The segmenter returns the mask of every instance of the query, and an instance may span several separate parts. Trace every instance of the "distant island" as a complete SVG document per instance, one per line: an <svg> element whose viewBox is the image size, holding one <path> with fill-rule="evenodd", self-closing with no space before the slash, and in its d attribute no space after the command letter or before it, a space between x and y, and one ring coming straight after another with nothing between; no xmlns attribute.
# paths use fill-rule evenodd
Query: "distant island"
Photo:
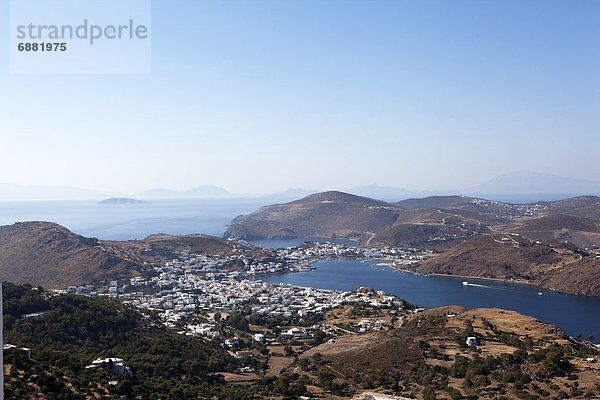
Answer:
<svg viewBox="0 0 600 400"><path fill-rule="evenodd" d="M119 197L115 198L111 198L105 199L99 202L99 204L112 205L122 205L143 204L147 204L147 202L131 198L128 198Z"/></svg>

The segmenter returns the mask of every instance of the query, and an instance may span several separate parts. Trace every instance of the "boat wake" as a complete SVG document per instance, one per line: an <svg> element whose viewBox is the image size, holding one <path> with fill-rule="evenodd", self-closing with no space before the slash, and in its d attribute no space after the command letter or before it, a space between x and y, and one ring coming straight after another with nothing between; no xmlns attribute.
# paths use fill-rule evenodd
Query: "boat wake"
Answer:
<svg viewBox="0 0 600 400"><path fill-rule="evenodd" d="M471 286L475 287L486 288L492 289L492 287L484 285L478 284L469 283L467 286Z"/></svg>
<svg viewBox="0 0 600 400"><path fill-rule="evenodd" d="M461 283L465 286L468 286L484 288L491 289L497 289L494 287L484 285L471 283L466 281L465 281Z"/></svg>

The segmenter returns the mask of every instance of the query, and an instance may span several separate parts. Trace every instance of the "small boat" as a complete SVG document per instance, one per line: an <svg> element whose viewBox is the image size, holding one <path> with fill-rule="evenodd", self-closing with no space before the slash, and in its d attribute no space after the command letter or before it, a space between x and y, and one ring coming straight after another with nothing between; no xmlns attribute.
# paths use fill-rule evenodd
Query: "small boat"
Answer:
<svg viewBox="0 0 600 400"><path fill-rule="evenodd" d="M466 286L467 285L470 283L467 281L463 281L462 284Z"/></svg>
<svg viewBox="0 0 600 400"><path fill-rule="evenodd" d="M536 293L539 295L543 295L543 293L541 292Z"/></svg>

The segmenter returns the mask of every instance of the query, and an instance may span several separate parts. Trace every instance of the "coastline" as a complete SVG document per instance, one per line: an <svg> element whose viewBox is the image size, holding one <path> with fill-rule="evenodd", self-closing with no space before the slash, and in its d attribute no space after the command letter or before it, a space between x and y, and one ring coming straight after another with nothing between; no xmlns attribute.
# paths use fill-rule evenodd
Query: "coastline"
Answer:
<svg viewBox="0 0 600 400"><path fill-rule="evenodd" d="M491 281L507 283L511 283L531 286L557 293L559 293L574 296L598 298L600 296L594 295L573 293L568 291L555 289L547 286L542 283L537 283L533 281L521 279L511 279L464 275L453 274L433 273L424 273L409 269L403 268L402 265L387 264L385 265L379 265L394 269L403 272L410 273L416 275L447 277L453 277L465 279L476 279L486 281Z"/></svg>
<svg viewBox="0 0 600 400"><path fill-rule="evenodd" d="M465 275L450 274L434 273L427 274L412 270L401 268L397 266L393 265L386 265L386 266L399 271L416 275L431 276L448 277L452 277L468 279L474 279L499 282L520 284L532 286L538 286L538 287L553 291L557 291L556 290L537 285L531 281L525 280L516 280L499 278L485 277Z"/></svg>
<svg viewBox="0 0 600 400"><path fill-rule="evenodd" d="M372 265L378 267L387 267L401 272L410 273L414 275L427 276L452 277L470 279L474 279L499 282L520 284L534 286L561 293L570 294L563 292L557 291L553 289L544 287L527 280L515 280L499 278L485 277L465 275L434 273L426 274L428 273L423 273L413 270L403 268L399 265L396 264L388 258L378 257L363 257L362 260L367 261L381 261ZM318 258L309 261L309 265L318 261L332 259L340 259L338 258L325 257L323 258ZM291 272L305 272L303 271L288 271ZM355 259L362 259L358 257ZM410 265L411 263L406 263Z"/></svg>

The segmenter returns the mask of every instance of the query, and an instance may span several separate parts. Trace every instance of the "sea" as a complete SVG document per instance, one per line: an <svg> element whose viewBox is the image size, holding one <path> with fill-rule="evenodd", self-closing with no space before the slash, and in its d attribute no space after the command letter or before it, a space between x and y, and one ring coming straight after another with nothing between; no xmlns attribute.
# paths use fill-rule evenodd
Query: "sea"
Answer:
<svg viewBox="0 0 600 400"><path fill-rule="evenodd" d="M454 277L417 275L385 266L378 266L382 261L374 260L366 262L356 259L345 259L341 260L323 260L313 264L314 270L308 271L265 276L259 278L264 281L272 284L281 283L304 287L345 291L349 291L361 286L368 287L398 296L420 307L429 308L447 305L458 305L470 309L482 307L495 307L517 311L523 314L534 316L541 321L559 326L568 334L572 336L582 335L585 340L592 336L591 342L600 343L600 297L577 296L560 293L530 285L501 281Z"/></svg>
<svg viewBox="0 0 600 400"><path fill-rule="evenodd" d="M0 202L0 226L22 221L46 221L58 223L78 234L103 240L124 240L141 239L153 233L183 234L202 233L217 236L222 236L232 219L241 214L248 214L265 205L282 201L278 198L254 197L245 198L168 199L146 200L140 204L102 204L97 201L40 201Z"/></svg>
<svg viewBox="0 0 600 400"><path fill-rule="evenodd" d="M459 305L469 309L479 307L498 307L517 311L559 326L571 336L593 337L592 342L600 342L600 297L591 297L567 295L527 285L507 282L449 277L414 275L383 266L377 266L378 261L363 262L359 260L324 260L314 264L315 270L267 276L260 278L267 282L346 291L365 286L396 295L416 305L427 308L445 305ZM56 222L79 234L104 240L122 240L141 239L153 233L183 234L200 233L222 236L232 219L241 214L248 214L265 205L284 202L289 199L262 197L245 198L150 200L143 204L125 204L117 205L101 204L96 201L42 201L0 202L0 225L6 225L21 221L45 221ZM319 238L299 238L287 240L263 240L253 242L266 247L282 247L295 246L306 240L319 240ZM353 244L353 242L337 238L338 243Z"/></svg>

